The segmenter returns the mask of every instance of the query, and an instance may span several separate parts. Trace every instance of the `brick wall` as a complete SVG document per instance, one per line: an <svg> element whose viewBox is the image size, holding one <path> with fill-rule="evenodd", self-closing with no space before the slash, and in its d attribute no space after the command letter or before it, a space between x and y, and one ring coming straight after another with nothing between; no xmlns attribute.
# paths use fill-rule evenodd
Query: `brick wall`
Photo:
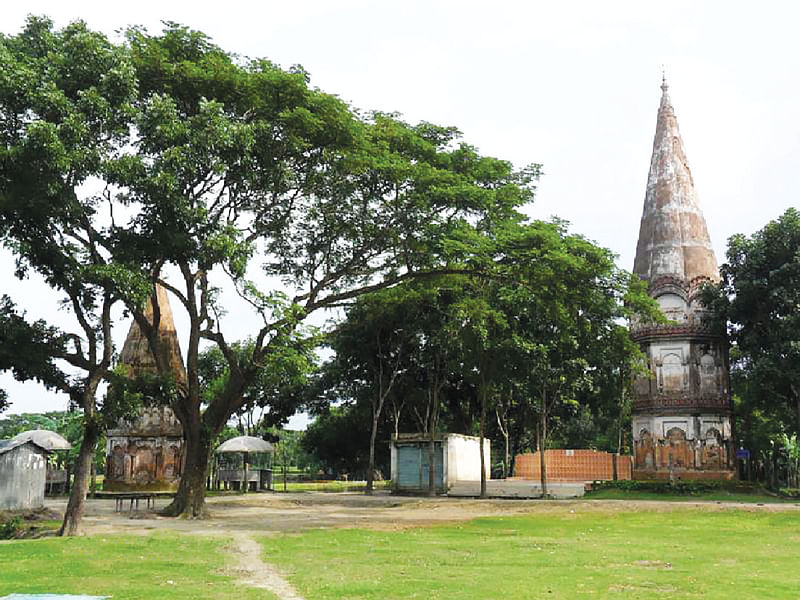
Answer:
<svg viewBox="0 0 800 600"><path fill-rule="evenodd" d="M567 482L605 480L613 480L613 455L609 453L582 449L569 450L559 449L545 450L545 457L548 480L555 482ZM538 452L517 455L515 461L514 478L539 480L541 476L540 471L540 456ZM617 455L617 479L622 480L631 480L631 456Z"/></svg>

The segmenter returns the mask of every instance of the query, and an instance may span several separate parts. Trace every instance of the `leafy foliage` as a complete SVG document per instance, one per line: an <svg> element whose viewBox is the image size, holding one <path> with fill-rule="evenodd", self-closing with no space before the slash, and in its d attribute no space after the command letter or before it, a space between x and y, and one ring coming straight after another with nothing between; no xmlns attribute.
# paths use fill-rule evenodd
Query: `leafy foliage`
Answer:
<svg viewBox="0 0 800 600"><path fill-rule="evenodd" d="M172 512L201 514L209 448L231 415L268 400L254 395L276 384L258 380L283 360L280 356L299 342L299 326L312 311L344 305L362 294L421 276L463 268L465 260L481 251L481 237L505 219L519 219L517 209L532 197L538 166L515 171L510 163L483 155L460 139L457 129L425 123L410 125L394 114L360 114L338 99L309 85L309 75L299 68L285 70L265 59L244 60L223 50L203 34L169 22L156 36L139 27L128 28L124 44L116 44L79 22L57 31L49 20L32 18L21 34L0 39L2 126L0 198L0 234L18 257L19 275L32 268L66 295L92 347L87 353L78 343L80 336L68 336L69 348L93 374L85 393L94 392L95 381L110 376L111 346L107 336L111 306L122 300L149 342L162 378L172 369L167 350L158 338L159 306L153 306L153 323L145 317L145 302L160 282L176 297L191 322L186 354L187 381L178 383L171 403L186 435L187 461ZM254 325L251 342L238 344L226 336L219 290L226 279L251 306ZM205 395L201 388L201 343L214 345L225 364ZM94 195L81 186L91 178L103 191ZM179 274L171 283L162 277L168 271Z"/></svg>
<svg viewBox="0 0 800 600"><path fill-rule="evenodd" d="M30 17L23 31L15 36L0 36L0 242L16 255L16 275L22 279L30 270L39 274L57 293L55 297L68 307L74 319L74 330L60 331L42 322L29 322L7 297L0 306L0 369L11 370L18 379L33 379L68 394L73 405L83 410L84 432L73 491L66 513L62 533L76 533L80 520L92 457L102 430L102 418L98 416L96 392L112 366L111 310L122 297L140 304L147 292L146 281L135 266L114 259L104 242L106 218L113 220L113 210L102 212L110 193L85 193L82 186L97 177L102 181L109 165L130 142L130 118L137 87L133 65L124 48L110 43L104 35L89 30L83 22L75 22L56 32L47 18Z"/></svg>
<svg viewBox="0 0 800 600"><path fill-rule="evenodd" d="M340 457L356 451L343 423L348 422L366 434L364 415L369 407L374 416L382 388L379 384L380 374L396 376L387 396L393 425L428 432L436 409L441 411L442 428L455 433L479 434L482 422L486 435L505 442L494 455L502 457L501 472L510 472L510 455L552 441L559 444L568 439L578 446L600 446L616 451L631 416L624 392L639 365L640 353L620 320L635 311L655 316L657 309L639 280L615 268L611 253L569 233L562 222L507 223L493 231L493 242L483 241L481 274L455 275L413 282L361 298L333 334L330 343L337 355L324 367L325 388L337 390L328 399L340 404L335 411L319 419L309 440L330 437L324 449ZM439 408L431 403L436 391ZM554 428L550 439L545 427Z"/></svg>
<svg viewBox="0 0 800 600"><path fill-rule="evenodd" d="M771 454L771 443L781 443L784 434L800 434L800 280L800 212L792 208L751 236L736 235L729 238L726 264L721 267L722 281L718 287L709 287L704 292L706 302L713 309L713 322L718 327L726 327L731 340L731 376L739 428L738 434L740 441L755 454Z"/></svg>

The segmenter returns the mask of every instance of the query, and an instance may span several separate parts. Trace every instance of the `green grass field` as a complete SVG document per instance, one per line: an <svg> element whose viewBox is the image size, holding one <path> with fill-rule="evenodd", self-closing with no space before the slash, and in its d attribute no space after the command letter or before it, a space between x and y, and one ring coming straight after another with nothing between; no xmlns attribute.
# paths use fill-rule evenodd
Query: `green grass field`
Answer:
<svg viewBox="0 0 800 600"><path fill-rule="evenodd" d="M254 590L232 585L230 577L218 574L224 563L223 540L197 536L159 533L139 536L114 535L94 537L54 538L0 542L0 597L13 593L59 593L109 595L115 600L239 599L247 600L276 598L263 590Z"/></svg>
<svg viewBox="0 0 800 600"><path fill-rule="evenodd" d="M316 492L336 493L345 492L362 492L365 488L365 483L361 481L348 482L335 480L323 481L287 482L285 491L282 480L277 480L273 482L273 491L277 493ZM208 496L243 495L242 492L230 490L217 490L207 492ZM374 484L374 490L380 490L391 489L391 481L376 481Z"/></svg>
<svg viewBox="0 0 800 600"><path fill-rule="evenodd" d="M800 512L698 508L678 503L660 510L601 508L595 505L548 503L531 515L485 518L454 524L383 531L356 529L325 529L261 538L265 561L277 565L306 600L341 599L432 599L487 600L605 598L800 599ZM226 558L225 539L189 534L157 532L144 535L109 535L0 542L0 596L16 592L112 595L114 599L275 599L267 592L233 585L230 577L222 574Z"/></svg>
<svg viewBox="0 0 800 600"><path fill-rule="evenodd" d="M367 485L363 481L347 482L343 481L330 481L292 482L287 482L287 492L306 492L310 491L329 492L363 491ZM376 481L374 485L375 490L391 489L391 481ZM282 480L277 480L272 484L276 492L283 492L284 488Z"/></svg>
<svg viewBox="0 0 800 600"><path fill-rule="evenodd" d="M358 530L322 530L264 540L265 560L280 566L307 600L338 599L531 599L618 598L795 599L800 598L800 514L732 511L711 512L678 507L668 512L581 512L579 505L575 513L547 513L521 517L485 518L462 524L386 532Z"/></svg>

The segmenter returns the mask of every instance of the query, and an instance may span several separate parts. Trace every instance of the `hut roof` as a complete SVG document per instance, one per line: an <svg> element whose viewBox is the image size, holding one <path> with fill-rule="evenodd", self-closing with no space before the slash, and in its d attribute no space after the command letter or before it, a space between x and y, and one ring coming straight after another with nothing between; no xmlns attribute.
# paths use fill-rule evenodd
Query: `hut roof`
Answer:
<svg viewBox="0 0 800 600"><path fill-rule="evenodd" d="M61 450L69 450L72 446L64 437L57 433L49 430L30 430L19 433L12 440L30 441L42 448L48 451Z"/></svg>
<svg viewBox="0 0 800 600"><path fill-rule="evenodd" d="M274 453L274 449L272 444L260 438L249 436L239 436L228 440L219 446L216 450L217 453L249 452Z"/></svg>
<svg viewBox="0 0 800 600"><path fill-rule="evenodd" d="M47 452L47 450L41 447L37 444L31 440L23 439L13 439L8 440L0 440L0 455L11 451L19 447L29 443L37 447L40 451Z"/></svg>

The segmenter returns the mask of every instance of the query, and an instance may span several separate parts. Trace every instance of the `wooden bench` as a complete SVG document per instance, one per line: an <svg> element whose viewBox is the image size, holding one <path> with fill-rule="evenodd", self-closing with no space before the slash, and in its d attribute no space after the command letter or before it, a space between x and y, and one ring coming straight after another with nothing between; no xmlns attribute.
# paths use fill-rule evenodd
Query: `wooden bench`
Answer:
<svg viewBox="0 0 800 600"><path fill-rule="evenodd" d="M131 492L129 493L123 493L115 494L115 512L122 512L126 500L129 501L129 507L128 512L132 513L135 507L138 512L139 506L140 500L146 500L146 509L149 510L155 507L155 500L156 496L154 493L144 492Z"/></svg>
<svg viewBox="0 0 800 600"><path fill-rule="evenodd" d="M138 511L140 506L140 501L145 500L145 509L150 510L155 509L155 502L156 498L174 498L174 492L156 491L132 491L128 492L97 492L95 498L113 498L115 501L115 512L123 512L127 500L128 504L128 512L132 513L134 509Z"/></svg>

